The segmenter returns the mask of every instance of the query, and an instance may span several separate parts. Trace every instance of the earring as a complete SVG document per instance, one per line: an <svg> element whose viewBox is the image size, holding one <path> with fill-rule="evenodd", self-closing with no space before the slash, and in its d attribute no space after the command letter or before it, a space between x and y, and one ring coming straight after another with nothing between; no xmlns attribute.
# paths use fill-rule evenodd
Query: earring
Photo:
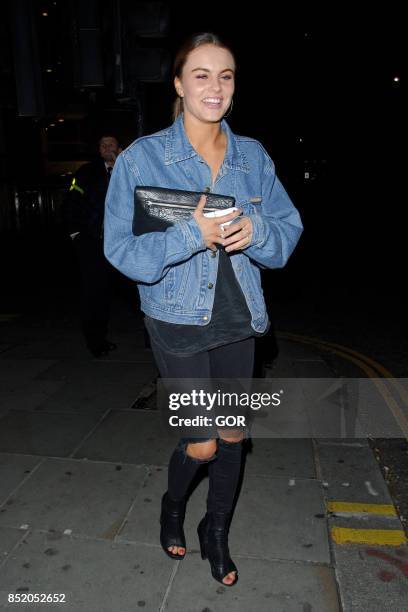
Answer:
<svg viewBox="0 0 408 612"><path fill-rule="evenodd" d="M231 104L229 109L227 113L223 117L224 119L230 115L232 111L233 107L233 97L231 100Z"/></svg>

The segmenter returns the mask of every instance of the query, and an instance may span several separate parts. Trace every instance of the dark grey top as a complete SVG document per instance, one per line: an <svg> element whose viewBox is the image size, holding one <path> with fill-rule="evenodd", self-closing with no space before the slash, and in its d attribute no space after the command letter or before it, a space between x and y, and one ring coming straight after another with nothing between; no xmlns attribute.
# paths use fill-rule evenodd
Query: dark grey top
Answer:
<svg viewBox="0 0 408 612"><path fill-rule="evenodd" d="M242 290L237 280L228 254L223 248L218 249L219 261L211 321L205 326L168 323L145 315L145 324L148 331L155 341L164 351L183 356L188 356L241 340L253 336L262 336L266 334L270 324L263 333L256 332L251 325L251 316Z"/></svg>

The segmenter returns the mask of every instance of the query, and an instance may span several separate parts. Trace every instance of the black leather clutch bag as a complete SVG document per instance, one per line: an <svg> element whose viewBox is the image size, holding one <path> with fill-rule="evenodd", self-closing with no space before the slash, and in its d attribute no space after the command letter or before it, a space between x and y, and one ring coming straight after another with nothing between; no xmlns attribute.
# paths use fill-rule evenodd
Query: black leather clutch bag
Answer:
<svg viewBox="0 0 408 612"><path fill-rule="evenodd" d="M148 186L136 186L134 193L134 212L132 228L133 234L137 236L149 232L163 232L177 221L190 219L202 195L206 195L207 199L204 212L216 211L235 206L235 198L231 196L226 196L213 193L189 191Z"/></svg>

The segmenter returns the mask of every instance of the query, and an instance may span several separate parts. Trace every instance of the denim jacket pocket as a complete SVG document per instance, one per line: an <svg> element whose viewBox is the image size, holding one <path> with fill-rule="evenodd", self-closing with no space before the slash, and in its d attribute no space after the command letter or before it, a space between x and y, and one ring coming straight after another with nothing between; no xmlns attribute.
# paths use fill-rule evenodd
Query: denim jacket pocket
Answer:
<svg viewBox="0 0 408 612"><path fill-rule="evenodd" d="M237 207L241 209L244 215L255 214L261 211L262 196L252 196L248 195L238 199L237 203Z"/></svg>
<svg viewBox="0 0 408 612"><path fill-rule="evenodd" d="M178 310L183 310L185 306L186 292L187 290L194 282L191 277L195 273L191 270L192 264L192 257L191 259L171 267L166 275L163 279L163 288L166 307L169 306ZM188 304L192 308L192 304Z"/></svg>

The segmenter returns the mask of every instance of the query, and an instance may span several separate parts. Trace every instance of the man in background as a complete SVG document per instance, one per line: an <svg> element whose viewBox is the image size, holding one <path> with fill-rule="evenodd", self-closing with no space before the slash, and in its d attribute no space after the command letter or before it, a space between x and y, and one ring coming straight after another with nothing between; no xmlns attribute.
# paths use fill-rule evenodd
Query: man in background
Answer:
<svg viewBox="0 0 408 612"><path fill-rule="evenodd" d="M99 141L99 158L81 166L73 178L64 206L64 219L78 255L81 279L81 324L87 347L95 357L101 357L118 347L107 339L111 297L116 271L104 256L103 247L103 227L105 198L109 183L111 173L117 157L122 150L116 137L106 133Z"/></svg>

